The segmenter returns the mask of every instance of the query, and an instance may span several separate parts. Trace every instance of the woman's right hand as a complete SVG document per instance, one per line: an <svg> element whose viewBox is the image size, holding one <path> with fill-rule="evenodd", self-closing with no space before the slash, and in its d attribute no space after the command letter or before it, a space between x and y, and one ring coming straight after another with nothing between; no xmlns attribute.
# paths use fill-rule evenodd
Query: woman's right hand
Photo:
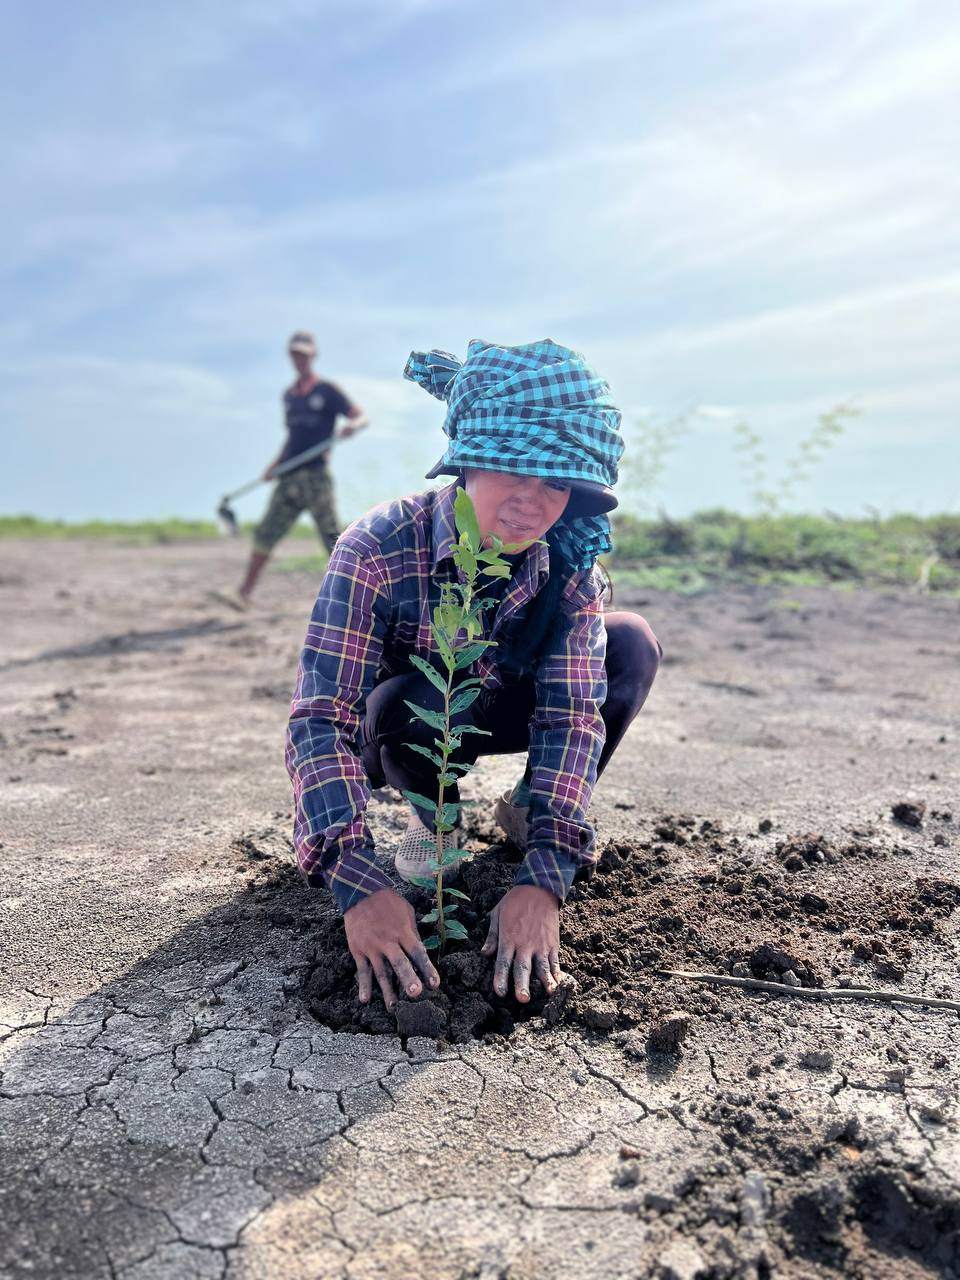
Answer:
<svg viewBox="0 0 960 1280"><path fill-rule="evenodd" d="M345 911L344 922L348 946L357 968L359 999L364 1005L371 1000L373 975L377 978L386 1007L391 1011L398 1001L393 988L394 974L408 996L415 999L422 993L423 985L416 970L431 989L439 987L440 979L418 934L412 906L391 889L380 889Z"/></svg>

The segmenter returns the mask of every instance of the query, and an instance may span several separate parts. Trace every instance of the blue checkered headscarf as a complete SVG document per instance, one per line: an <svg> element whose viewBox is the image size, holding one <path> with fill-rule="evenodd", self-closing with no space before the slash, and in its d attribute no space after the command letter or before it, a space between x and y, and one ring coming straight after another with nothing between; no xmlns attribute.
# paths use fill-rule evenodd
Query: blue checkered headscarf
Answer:
<svg viewBox="0 0 960 1280"><path fill-rule="evenodd" d="M473 467L570 482L585 481L610 487L617 482L617 465L624 449L620 428L621 417L607 384L578 353L549 340L505 348L473 339L464 363L446 351L412 352L403 373L449 406L443 428L450 442L437 470ZM560 522L549 536L565 560L576 570L589 569L612 545L608 516L595 514Z"/></svg>

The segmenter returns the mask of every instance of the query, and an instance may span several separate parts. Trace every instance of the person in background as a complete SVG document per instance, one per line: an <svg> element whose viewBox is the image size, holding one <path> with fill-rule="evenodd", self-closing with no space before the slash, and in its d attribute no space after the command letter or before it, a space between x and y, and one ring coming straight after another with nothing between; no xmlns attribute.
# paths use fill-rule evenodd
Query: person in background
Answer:
<svg viewBox="0 0 960 1280"><path fill-rule="evenodd" d="M548 340L508 348L474 340L464 363L442 351L412 353L404 374L446 404L447 451L428 476L453 475L453 483L379 506L345 530L325 571L303 647L287 736L286 760L295 798L294 841L301 871L309 884L329 887L344 918L346 939L357 968L360 1002L369 1002L376 981L388 1008L396 1004L395 982L412 998L440 981L418 934L414 912L379 859L364 814L372 789L386 784L424 796L437 793L436 767L428 759L434 731L411 719L410 702L438 710L440 695L411 659L438 660L429 622L452 568L455 493L460 484L472 500L482 533L518 548L512 572L484 617L484 637L497 644L475 662L483 692L454 722L483 731L466 734L453 759L467 764L479 754L526 752L525 774L495 803L494 818L525 855L514 884L492 912L484 954L495 958L493 990L528 1001L533 977L550 993L559 981L560 909L577 873L589 873L599 855L587 811L594 785L646 699L660 663L661 646L639 614L604 611L605 583L597 558L611 549L609 517L623 441L610 389L577 352ZM407 832L390 852L396 876L411 882L426 874L430 850L423 814L411 808ZM448 848L460 848L458 830L447 837Z"/></svg>
<svg viewBox="0 0 960 1280"><path fill-rule="evenodd" d="M313 367L317 354L316 341L310 332L297 331L289 339L288 352L297 374L296 381L284 392L283 401L287 438L281 451L264 472L264 480L273 479L278 468L308 450L327 441L346 439L368 425L364 411L354 403L333 383L319 378ZM240 609L247 606L257 581L275 546L286 535L303 512L309 511L328 553L332 552L340 532L327 452L322 452L292 470L283 472L278 478L265 515L255 530L251 555L243 582L229 602ZM341 416L347 419L337 430L336 423Z"/></svg>

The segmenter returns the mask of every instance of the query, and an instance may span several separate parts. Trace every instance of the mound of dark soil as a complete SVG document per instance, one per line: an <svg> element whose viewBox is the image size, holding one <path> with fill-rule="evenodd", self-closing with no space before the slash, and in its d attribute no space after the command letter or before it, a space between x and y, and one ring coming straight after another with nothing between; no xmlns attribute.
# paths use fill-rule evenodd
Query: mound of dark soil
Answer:
<svg viewBox="0 0 960 1280"><path fill-rule="evenodd" d="M327 918L318 929L316 962L305 983L305 995L314 1017L335 1029L440 1037L457 1042L480 1036L509 1036L519 1020L541 1019L550 1026L562 1020L598 1031L637 1028L653 1033L649 1048L662 1047L658 1031L667 1017L700 1007L705 997L702 989L657 977L660 969L677 968L728 972L808 986L833 985L835 975L865 965L864 984L871 974L902 981L911 966L917 939L927 939L960 903L960 886L944 880L916 879L893 885L883 871L884 851L861 843L831 851L831 858L803 860L803 872L785 869L783 849L824 849L822 836L800 836L781 843L771 858L745 852L738 837L727 837L714 823L664 817L656 827L657 842L608 845L592 878L576 885L562 912L562 965L570 980L550 1000L537 986L528 1006L492 994L492 963L480 955L489 912L513 882L519 855L509 844L497 844L464 866L460 885L471 897L459 915L469 931L468 942L453 945L437 963L442 977L442 990L388 1012L377 995L368 1007L357 1002L354 970L340 919ZM683 846L683 871L676 867L678 844Z"/></svg>

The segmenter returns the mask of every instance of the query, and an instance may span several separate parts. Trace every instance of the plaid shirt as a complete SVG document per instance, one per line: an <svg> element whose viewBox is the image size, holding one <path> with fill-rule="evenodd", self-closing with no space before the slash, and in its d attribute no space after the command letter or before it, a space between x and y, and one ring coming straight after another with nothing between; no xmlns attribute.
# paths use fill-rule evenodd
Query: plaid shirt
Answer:
<svg viewBox="0 0 960 1280"><path fill-rule="evenodd" d="M357 746L367 695L382 679L411 669L411 653L440 665L430 628L431 614L439 599L439 579L454 571L450 553L456 537L452 485L380 506L346 530L337 543L322 581L302 651L287 738L286 762L293 784L296 810L294 837L300 869L310 884L327 883L342 911L392 882L376 862L372 837L363 814L371 792ZM565 585L557 618L535 672L536 705L530 724L531 799L528 850L515 882L540 885L564 899L578 867L595 862L594 833L585 816L605 735L599 709L606 695L605 646L601 588L596 575L580 573ZM537 544L525 554L493 617L487 636L505 646L522 626L526 608L550 575L547 547ZM486 690L502 684L494 647L475 664Z"/></svg>

